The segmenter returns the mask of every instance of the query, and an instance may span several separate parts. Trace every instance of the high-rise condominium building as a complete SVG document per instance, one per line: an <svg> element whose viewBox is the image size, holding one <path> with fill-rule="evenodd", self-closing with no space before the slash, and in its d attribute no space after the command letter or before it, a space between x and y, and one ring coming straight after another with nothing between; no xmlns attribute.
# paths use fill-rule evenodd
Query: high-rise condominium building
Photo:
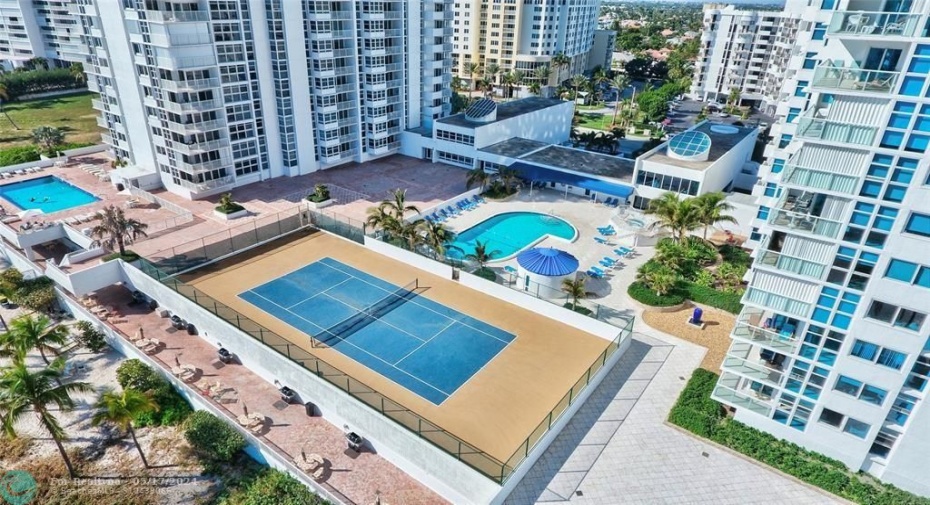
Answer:
<svg viewBox="0 0 930 505"><path fill-rule="evenodd" d="M486 77L483 71L496 65L500 70L493 80L500 82L501 75L518 70L524 73L524 84L529 84L535 80L543 86L555 85L573 75L581 73L586 69L587 56L593 44L601 0L521 1L457 0L454 5L453 56L453 72L467 80ZM551 73L548 82L541 82L534 72L543 65L550 65ZM570 58L565 66L552 65L552 57L561 53ZM478 64L478 75L471 75L467 70L470 63Z"/></svg>
<svg viewBox="0 0 930 505"><path fill-rule="evenodd" d="M797 13L789 10L752 11L738 9L731 5L707 4L704 11L703 33L690 94L697 99L725 102L733 88L740 89L742 103L756 106L764 110L775 106L780 99L779 95L801 21Z"/></svg>
<svg viewBox="0 0 930 505"><path fill-rule="evenodd" d="M75 18L68 9L73 0L0 0L0 62L5 62L9 66L20 66L24 61L34 58L46 58L51 64L64 61L81 61L80 31Z"/></svg>
<svg viewBox="0 0 930 505"><path fill-rule="evenodd" d="M757 191L760 203L753 238L757 246L741 313L738 317L713 397L735 408L737 420L836 459L913 492L930 496L930 408L925 400L930 390L930 303L930 154L930 4L916 1L790 0L786 9L802 21L782 90L787 97L778 105L779 117Z"/></svg>
<svg viewBox="0 0 930 505"><path fill-rule="evenodd" d="M303 174L353 161L359 162L397 152L402 130L431 124L434 119L450 113L452 0L326 0L75 0L72 10L77 16L87 48L85 67L90 88L102 95L93 104L101 113L100 123L108 130L104 138L119 158L134 165L128 182L143 187L159 181L170 190L194 199L262 179Z"/></svg>

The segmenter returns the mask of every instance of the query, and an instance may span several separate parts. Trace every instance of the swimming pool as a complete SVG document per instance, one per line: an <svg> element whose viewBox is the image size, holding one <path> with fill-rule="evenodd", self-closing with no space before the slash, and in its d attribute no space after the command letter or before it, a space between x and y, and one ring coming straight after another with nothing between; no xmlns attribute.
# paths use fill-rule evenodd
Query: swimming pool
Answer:
<svg viewBox="0 0 930 505"><path fill-rule="evenodd" d="M0 185L0 196L22 210L31 209L38 209L48 214L80 206L99 201L95 196L54 176L47 176L38 178L4 185Z"/></svg>
<svg viewBox="0 0 930 505"><path fill-rule="evenodd" d="M463 259L469 254L474 253L476 242L480 241L485 247L487 253L498 251L494 256L495 261L508 259L522 250L535 244L548 235L573 242L577 235L577 230L569 223L561 218L534 212L509 212L495 215L457 234L452 242L447 245L447 256L454 259Z"/></svg>

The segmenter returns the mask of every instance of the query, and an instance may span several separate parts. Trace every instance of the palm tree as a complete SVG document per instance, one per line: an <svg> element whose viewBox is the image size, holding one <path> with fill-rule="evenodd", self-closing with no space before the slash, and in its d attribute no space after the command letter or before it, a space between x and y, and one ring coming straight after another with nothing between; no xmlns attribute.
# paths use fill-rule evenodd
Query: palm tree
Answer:
<svg viewBox="0 0 930 505"><path fill-rule="evenodd" d="M0 354L11 356L16 360L22 360L30 350L37 349L46 365L51 364L46 355L46 351L57 355L57 349L65 344L69 335L68 329L64 326L52 326L50 319L44 315L36 317L32 315L23 315L12 320L8 332L0 335Z"/></svg>
<svg viewBox="0 0 930 505"><path fill-rule="evenodd" d="M608 83L610 79L606 71L602 67L598 66L592 73L590 81L594 88L595 92L600 99L600 88L602 84Z"/></svg>
<svg viewBox="0 0 930 505"><path fill-rule="evenodd" d="M578 74L573 76L571 80L571 84L575 91L574 95L575 103L577 104L578 95L581 88L588 84L588 80L583 74Z"/></svg>
<svg viewBox="0 0 930 505"><path fill-rule="evenodd" d="M520 174L514 169L505 167L499 169L498 174L499 178L503 184L505 191L505 193L509 194Z"/></svg>
<svg viewBox="0 0 930 505"><path fill-rule="evenodd" d="M610 82L610 85L617 90L617 94L615 106L611 127L615 126L617 116L622 99L621 95L623 90L625 90L629 85L629 77L624 74L616 74Z"/></svg>
<svg viewBox="0 0 930 505"><path fill-rule="evenodd" d="M472 90L477 90L477 75L479 72L479 67L478 63L470 62L465 64L463 71L470 79L472 84L471 85ZM469 96L471 99L471 89L469 92Z"/></svg>
<svg viewBox="0 0 930 505"><path fill-rule="evenodd" d="M689 231L693 230L700 226L697 209L691 199L681 200L677 193L667 192L660 197L651 201L645 213L656 216L657 220L653 226L659 226L669 229L678 242L682 242Z"/></svg>
<svg viewBox="0 0 930 505"><path fill-rule="evenodd" d="M726 202L724 192L715 192L713 193L708 193L694 199L694 204L700 224L704 226L703 235L703 239L707 241L707 233L708 227L712 226L719 222L724 222L737 223L737 220L731 215L727 214L728 211L734 210L734 206Z"/></svg>
<svg viewBox="0 0 930 505"><path fill-rule="evenodd" d="M404 243L407 249L414 252L419 244L423 243L423 238L420 234L420 227L417 223L413 223L404 221L398 221L397 230L397 235Z"/></svg>
<svg viewBox="0 0 930 505"><path fill-rule="evenodd" d="M112 250L116 245L121 256L125 255L125 245L134 241L139 237L147 237L145 230L149 226L137 220L126 217L123 209L110 205L97 214L96 220L99 222L91 229L91 235L94 239L94 245L102 245L106 248Z"/></svg>
<svg viewBox="0 0 930 505"><path fill-rule="evenodd" d="M533 77L539 82L540 88L544 86L548 86L551 78L552 72L552 67L548 64L544 64L540 66L535 68Z"/></svg>
<svg viewBox="0 0 930 505"><path fill-rule="evenodd" d="M516 70L511 73L513 77L514 83L512 83L516 86L522 86L525 81L526 77L526 73L520 70ZM513 89L511 89L511 99L513 94Z"/></svg>
<svg viewBox="0 0 930 505"><path fill-rule="evenodd" d="M566 293L572 300L572 310L577 310L577 306L578 300L586 297L586 279L582 273L577 279L563 279L561 286L561 290Z"/></svg>
<svg viewBox="0 0 930 505"><path fill-rule="evenodd" d="M487 263L493 260L494 257L500 254L500 250L495 250L488 252L486 248L487 246L487 242L482 243L481 241L476 240L475 243L474 252L470 253L465 256L466 260L472 261L478 265L475 271L484 269Z"/></svg>
<svg viewBox="0 0 930 505"><path fill-rule="evenodd" d="M563 81L562 80L562 71L570 65L571 65L571 58L561 52L559 52L552 57L550 61L551 65L557 72L559 82Z"/></svg>
<svg viewBox="0 0 930 505"><path fill-rule="evenodd" d="M367 228L374 230L381 228L386 234L393 234L397 232L399 228L399 223L396 217L388 209L386 202L382 202L379 206L372 207L367 210L367 218L365 222Z"/></svg>
<svg viewBox="0 0 930 505"><path fill-rule="evenodd" d="M534 81L529 84L529 85L528 89L531 94L538 96L541 94L541 86L539 82L538 81Z"/></svg>
<svg viewBox="0 0 930 505"><path fill-rule="evenodd" d="M467 172L466 183L466 189L470 189L475 186L483 188L488 181L490 175L481 167L476 167Z"/></svg>
<svg viewBox="0 0 930 505"><path fill-rule="evenodd" d="M449 241L451 237L451 233L442 223L425 221L421 221L420 225L425 236L424 241L433 251L437 259L441 258L445 255L446 245Z"/></svg>
<svg viewBox="0 0 930 505"><path fill-rule="evenodd" d="M32 130L33 143L43 146L47 153L52 153L53 149L64 142L65 136L64 132L57 128L49 126L40 126Z"/></svg>
<svg viewBox="0 0 930 505"><path fill-rule="evenodd" d="M145 467L150 467L135 434L132 424L133 419L142 414L158 411L159 407L152 397L152 392L143 392L132 389L125 389L120 393L110 390L102 392L95 406L96 411L91 420L93 427L105 423L113 424L118 427L121 431L128 432L139 453Z"/></svg>
<svg viewBox="0 0 930 505"><path fill-rule="evenodd" d="M513 89L517 82L516 78L513 72L507 72L501 76L501 84L505 87L506 91L506 98L512 98L513 93Z"/></svg>
<svg viewBox="0 0 930 505"><path fill-rule="evenodd" d="M86 75L82 63L78 62L75 62L70 65L69 70L70 75L78 82L82 84L86 83Z"/></svg>
<svg viewBox="0 0 930 505"><path fill-rule="evenodd" d="M494 84L496 76L501 72L501 67L496 63L489 63L485 68L483 73L485 80Z"/></svg>
<svg viewBox="0 0 930 505"><path fill-rule="evenodd" d="M419 209L414 205L407 205L405 200L406 196L406 190L398 188L392 192L392 196L393 200L384 200L381 205L386 206L387 210L396 218L402 221L404 217L408 212L419 213Z"/></svg>
<svg viewBox="0 0 930 505"><path fill-rule="evenodd" d="M93 386L84 382L59 383L65 366L64 358L57 358L50 365L31 373L23 361L14 362L12 366L5 368L0 376L0 406L4 412L3 427L7 437L16 438L16 422L30 411L35 413L41 427L45 429L54 441L72 479L77 475L62 443L68 436L50 409L53 404L59 411L66 412L74 409L75 403L70 394L75 393L88 393L93 391Z"/></svg>
<svg viewBox="0 0 930 505"><path fill-rule="evenodd" d="M656 292L656 296L662 296L668 293L678 282L678 277L675 271L665 266L658 266L660 267L639 270L637 274L637 280Z"/></svg>

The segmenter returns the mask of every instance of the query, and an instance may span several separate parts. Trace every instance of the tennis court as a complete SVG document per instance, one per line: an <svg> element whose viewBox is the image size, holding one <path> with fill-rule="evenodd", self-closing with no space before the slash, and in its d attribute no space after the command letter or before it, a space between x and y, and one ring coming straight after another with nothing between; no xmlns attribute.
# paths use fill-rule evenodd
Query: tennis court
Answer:
<svg viewBox="0 0 930 505"><path fill-rule="evenodd" d="M310 336L312 346L333 348L438 406L515 339L514 335L422 296L427 289L414 279L404 286L395 285L328 257L324 257L301 268L239 294L240 298Z"/></svg>

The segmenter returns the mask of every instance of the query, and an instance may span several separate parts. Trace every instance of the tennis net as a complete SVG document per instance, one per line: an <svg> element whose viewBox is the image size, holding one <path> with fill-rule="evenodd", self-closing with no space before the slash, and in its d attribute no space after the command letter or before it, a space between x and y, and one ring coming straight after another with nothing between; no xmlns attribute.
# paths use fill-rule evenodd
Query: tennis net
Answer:
<svg viewBox="0 0 930 505"><path fill-rule="evenodd" d="M418 278L373 303L362 308L357 312L340 322L323 330L320 334L315 336L316 342L329 346L345 339L364 328L376 320L381 318L400 305L415 297L418 289Z"/></svg>

